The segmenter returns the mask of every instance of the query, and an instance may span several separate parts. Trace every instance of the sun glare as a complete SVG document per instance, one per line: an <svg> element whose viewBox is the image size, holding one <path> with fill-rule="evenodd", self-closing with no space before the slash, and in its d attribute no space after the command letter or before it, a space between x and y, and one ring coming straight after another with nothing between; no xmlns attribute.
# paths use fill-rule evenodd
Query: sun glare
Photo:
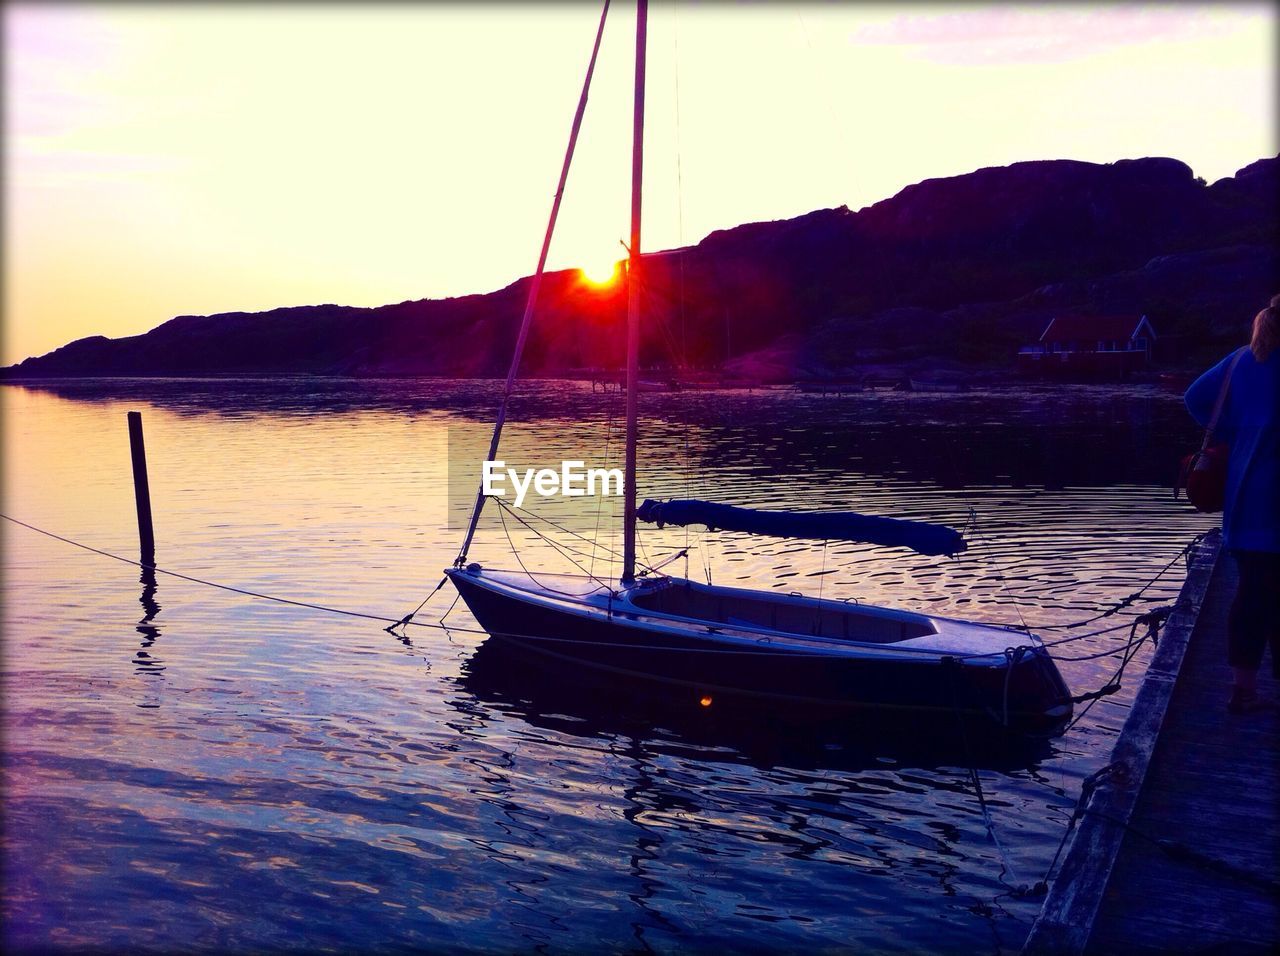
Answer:
<svg viewBox="0 0 1280 956"><path fill-rule="evenodd" d="M602 261L581 267L579 271L584 281L594 286L604 286L612 283L620 273L620 260L608 261Z"/></svg>

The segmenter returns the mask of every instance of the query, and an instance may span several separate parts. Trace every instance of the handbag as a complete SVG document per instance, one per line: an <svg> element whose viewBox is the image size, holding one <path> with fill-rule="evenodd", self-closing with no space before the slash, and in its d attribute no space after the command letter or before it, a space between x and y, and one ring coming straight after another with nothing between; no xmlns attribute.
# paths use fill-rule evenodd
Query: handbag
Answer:
<svg viewBox="0 0 1280 956"><path fill-rule="evenodd" d="M1231 378L1236 366L1244 353L1244 349L1239 349L1226 371L1200 450L1182 458L1178 480L1174 488L1175 500L1180 488L1185 488L1187 499L1198 512L1213 513L1222 511L1224 506L1229 453L1229 446L1224 442L1214 442L1214 433L1225 404Z"/></svg>

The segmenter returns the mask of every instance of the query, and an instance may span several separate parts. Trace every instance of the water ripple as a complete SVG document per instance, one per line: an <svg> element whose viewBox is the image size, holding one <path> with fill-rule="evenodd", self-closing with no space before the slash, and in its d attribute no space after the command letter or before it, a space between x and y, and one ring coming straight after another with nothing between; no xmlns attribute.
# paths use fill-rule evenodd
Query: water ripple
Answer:
<svg viewBox="0 0 1280 956"><path fill-rule="evenodd" d="M494 650L473 633L413 632L400 641L370 625L237 598L128 569L4 527L5 935L10 946L145 950L688 951L851 949L995 951L1018 949L1036 907L1006 897L1006 862L1023 880L1040 877L1085 776L1102 763L1132 698L1131 684L1059 742L1011 748L878 727L805 728L592 690L570 674L548 679L492 667ZM849 508L970 527L970 551L951 560L865 547L645 528L641 546L652 561L692 544L688 575L990 620L1061 624L1091 615L1139 589L1210 521L1172 502L1167 483L1178 454L1195 436L1176 399L1148 389L1087 388L953 396L874 393L841 399L774 393L645 394L643 492L782 508ZM135 546L123 411L144 409L161 565L337 606L406 613L431 589L459 541L446 519L446 453L455 430L484 435L496 383L305 380L99 381L4 389L6 509L29 521L126 554ZM513 462L577 456L618 463L618 403L573 383L533 383L518 397L506 447ZM547 517L617 545L614 502L598 511L575 502L541 508ZM501 526L485 523L472 553L498 565L510 562ZM1074 689L1102 684L1109 661L1063 662ZM969 768L976 766L1009 860L988 839ZM537 569L564 569L563 558L522 532L523 559ZM1178 593L1178 565L1126 617ZM1082 654L1115 646L1105 634L1076 644Z"/></svg>

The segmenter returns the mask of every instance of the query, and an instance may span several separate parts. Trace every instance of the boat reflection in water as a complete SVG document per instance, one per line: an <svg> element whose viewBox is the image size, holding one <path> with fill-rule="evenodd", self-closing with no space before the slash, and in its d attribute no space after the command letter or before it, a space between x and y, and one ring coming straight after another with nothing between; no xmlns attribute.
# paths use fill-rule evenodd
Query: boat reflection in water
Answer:
<svg viewBox="0 0 1280 956"><path fill-rule="evenodd" d="M652 683L677 699L739 701L746 712L759 708L774 714L798 708L839 717L872 709L891 712L896 720L920 714L940 723L962 720L990 734L1059 735L1073 712L1069 691L1044 647L1027 634L945 618L828 600L699 584L681 578L647 577L615 591L594 578L490 570L474 564L446 571L481 626L532 656L570 670L613 674L642 686Z"/></svg>
<svg viewBox="0 0 1280 956"><path fill-rule="evenodd" d="M536 727L580 737L616 736L642 739L661 750L696 758L810 769L857 770L891 764L919 767L967 767L1005 771L1032 768L1055 754L1050 740L1019 735L994 735L977 718L940 720L936 713L906 708L833 709L793 702L784 707L763 708L749 698L711 692L697 693L685 686L621 676L594 668L570 666L542 654L517 638L492 635L484 640L462 669L458 684L482 703Z"/></svg>

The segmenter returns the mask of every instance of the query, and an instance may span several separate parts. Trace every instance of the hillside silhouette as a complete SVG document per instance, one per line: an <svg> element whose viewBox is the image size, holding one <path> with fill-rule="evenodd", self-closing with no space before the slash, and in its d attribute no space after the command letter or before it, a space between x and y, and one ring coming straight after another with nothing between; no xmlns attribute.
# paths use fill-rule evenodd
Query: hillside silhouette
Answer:
<svg viewBox="0 0 1280 956"><path fill-rule="evenodd" d="M645 257L646 322L642 338L642 364L714 369L747 377L837 374L846 369L904 362L980 368L1011 367L1018 345L1036 339L1050 318L1061 312L1145 313L1184 362L1195 363L1240 340L1255 310L1280 288L1280 157L1260 160L1210 185L1177 159L1145 158L1099 164L1067 160L1025 162L923 181L862 210L824 209L784 221L751 223L712 233L696 245ZM87 337L4 370L5 377L309 373L366 376L402 375L493 376L506 371L530 278L490 293L367 307L316 305L173 318L145 334L119 339ZM547 273L524 361L524 375L548 376L619 366L626 298L619 284L598 289L570 270Z"/></svg>

